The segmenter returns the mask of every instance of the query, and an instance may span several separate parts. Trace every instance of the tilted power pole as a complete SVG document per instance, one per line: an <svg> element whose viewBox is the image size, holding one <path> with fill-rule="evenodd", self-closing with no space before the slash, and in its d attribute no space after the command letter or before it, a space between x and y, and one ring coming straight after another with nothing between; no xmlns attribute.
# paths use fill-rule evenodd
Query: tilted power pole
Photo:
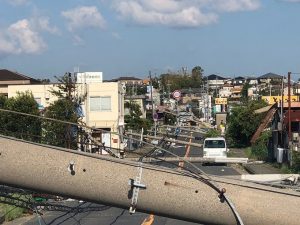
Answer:
<svg viewBox="0 0 300 225"><path fill-rule="evenodd" d="M63 149L33 144L2 136L0 136L0 183L12 186L60 195L127 209L133 213L136 210L188 221L210 224L237 224L234 215L226 202L221 202L216 190L202 181L194 179L190 174L179 171L147 165L140 162L134 162ZM262 224L266 225L283 224L299 224L300 218L300 193L268 187L261 185L221 178L214 178L213 183L226 190L225 194L232 202L245 224Z"/></svg>

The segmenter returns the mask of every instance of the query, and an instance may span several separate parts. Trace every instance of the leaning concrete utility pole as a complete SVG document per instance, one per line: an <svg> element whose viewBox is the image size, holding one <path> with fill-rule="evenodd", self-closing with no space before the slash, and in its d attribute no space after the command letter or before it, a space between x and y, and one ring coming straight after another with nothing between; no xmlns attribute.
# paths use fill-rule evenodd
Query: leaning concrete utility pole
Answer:
<svg viewBox="0 0 300 225"><path fill-rule="evenodd" d="M183 220L207 224L237 224L235 217L227 203L220 201L219 193L207 184L208 179L197 180L188 173L152 166L145 164L100 156L65 149L33 144L6 137L0 135L0 183L12 186L65 196L122 208L128 208L133 214L136 210ZM259 224L270 225L279 224L298 225L300 220L300 193L268 187L261 185L221 178L214 178L213 183L226 190L225 196L229 197L245 224Z"/></svg>
<svg viewBox="0 0 300 225"><path fill-rule="evenodd" d="M293 140L292 139L291 124L291 91L290 93L291 89L291 72L288 72L288 128L289 126L288 135L289 141Z"/></svg>
<svg viewBox="0 0 300 225"><path fill-rule="evenodd" d="M291 72L288 72L288 132L289 148L289 156L290 154L289 163L291 167L293 164L293 148L291 140L292 142L292 138L291 123L292 125L291 118Z"/></svg>

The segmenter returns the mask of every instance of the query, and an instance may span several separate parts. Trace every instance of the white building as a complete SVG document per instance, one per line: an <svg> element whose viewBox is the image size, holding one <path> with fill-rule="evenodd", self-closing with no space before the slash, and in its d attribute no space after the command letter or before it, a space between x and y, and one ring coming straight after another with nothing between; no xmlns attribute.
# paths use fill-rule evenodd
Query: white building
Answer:
<svg viewBox="0 0 300 225"><path fill-rule="evenodd" d="M105 147L122 148L122 144L118 135L109 133L110 132L114 132L118 133L119 130L124 128L124 93L121 84L113 82L101 83L97 83L89 82L91 83L77 84L77 95L86 96L84 101L81 106L83 110L83 122L88 126L92 128L92 135L99 143L105 143ZM18 92L23 92L30 91L42 109L45 108L58 99L57 97L51 94L51 89L57 89L56 84L39 84L37 85L8 85L8 97L12 97L16 96ZM107 132L102 132L102 130L109 131Z"/></svg>
<svg viewBox="0 0 300 225"><path fill-rule="evenodd" d="M225 84L220 90L219 88L219 97L223 98L227 98L231 96L231 91L233 88L233 86L229 84Z"/></svg>

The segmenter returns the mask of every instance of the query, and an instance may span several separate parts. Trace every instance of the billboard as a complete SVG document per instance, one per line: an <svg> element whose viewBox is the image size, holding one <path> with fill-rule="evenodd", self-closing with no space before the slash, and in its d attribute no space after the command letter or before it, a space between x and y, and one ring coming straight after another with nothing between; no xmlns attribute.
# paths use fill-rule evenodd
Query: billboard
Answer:
<svg viewBox="0 0 300 225"><path fill-rule="evenodd" d="M227 105L227 98L215 98L215 104L218 105L224 105L222 104Z"/></svg>
<svg viewBox="0 0 300 225"><path fill-rule="evenodd" d="M102 72L78 72L76 73L77 83L89 84L90 83L102 83L103 76Z"/></svg>
<svg viewBox="0 0 300 225"><path fill-rule="evenodd" d="M268 104L272 105L276 103L279 103L281 101L282 97L282 96L262 96L262 99L268 103ZM297 102L299 101L299 97L297 96L293 96L295 95L291 96L291 102ZM283 103L284 102L288 102L288 96L283 96Z"/></svg>

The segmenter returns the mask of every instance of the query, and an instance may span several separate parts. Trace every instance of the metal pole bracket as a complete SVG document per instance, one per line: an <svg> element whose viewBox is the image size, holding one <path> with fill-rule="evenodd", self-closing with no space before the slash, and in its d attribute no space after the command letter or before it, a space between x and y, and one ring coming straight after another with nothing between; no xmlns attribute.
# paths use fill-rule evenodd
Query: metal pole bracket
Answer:
<svg viewBox="0 0 300 225"><path fill-rule="evenodd" d="M140 188L141 189L146 189L146 185L141 183L142 175L142 163L139 163L138 171L138 175L135 179L129 179L129 181L128 183L131 188L132 193L131 204L129 210L130 214L131 214L135 213L138 200L138 196Z"/></svg>

